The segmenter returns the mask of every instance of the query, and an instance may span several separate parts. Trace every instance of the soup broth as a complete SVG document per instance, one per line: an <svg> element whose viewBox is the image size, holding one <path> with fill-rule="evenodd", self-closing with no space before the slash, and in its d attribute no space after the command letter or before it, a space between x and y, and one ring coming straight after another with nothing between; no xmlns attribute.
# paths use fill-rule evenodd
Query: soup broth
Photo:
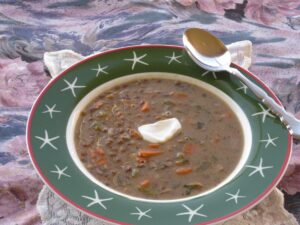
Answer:
<svg viewBox="0 0 300 225"><path fill-rule="evenodd" d="M139 79L113 87L109 90L99 94L81 113L75 131L75 141L76 149L80 159L88 171L103 184L118 191L132 196L151 199L176 199L195 195L208 190L220 184L235 168L241 158L244 142L243 130L237 117L230 107L224 101L214 94L198 86L186 82L167 79ZM137 128L142 125L169 118L177 118L180 122L182 127L181 132L163 144L154 144L143 140Z"/></svg>

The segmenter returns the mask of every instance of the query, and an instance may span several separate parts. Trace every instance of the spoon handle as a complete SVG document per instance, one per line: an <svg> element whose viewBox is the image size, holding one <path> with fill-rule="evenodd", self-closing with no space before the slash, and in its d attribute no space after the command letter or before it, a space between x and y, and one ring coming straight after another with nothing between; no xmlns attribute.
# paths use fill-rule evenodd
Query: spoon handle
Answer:
<svg viewBox="0 0 300 225"><path fill-rule="evenodd" d="M296 119L295 116L290 113L289 113L272 98L261 88L254 83L245 76L238 70L234 68L230 67L227 71L239 78L244 84L250 88L255 95L262 100L263 103L269 107L272 112L278 116L279 116L280 120L284 123L289 131L290 131L294 138L300 139L300 120Z"/></svg>

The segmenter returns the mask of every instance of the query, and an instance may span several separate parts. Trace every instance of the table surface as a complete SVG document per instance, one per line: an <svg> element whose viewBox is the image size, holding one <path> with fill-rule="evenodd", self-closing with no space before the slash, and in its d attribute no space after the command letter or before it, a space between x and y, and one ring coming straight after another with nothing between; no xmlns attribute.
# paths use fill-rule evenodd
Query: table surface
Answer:
<svg viewBox="0 0 300 225"><path fill-rule="evenodd" d="M3 217L29 212L34 215L31 224L40 222L35 207L38 191L42 188L42 183L36 174L30 162L26 147L25 136L26 123L31 106L39 93L50 79L43 65L43 52L71 49L83 55L87 55L108 49L131 45L146 44L172 44L181 45L181 37L184 30L189 27L199 27L209 30L220 38L227 44L237 41L250 40L253 44L253 64L249 70L257 75L272 88L288 110L300 117L300 61L299 57L300 51L300 4L299 0L278 2L279 1L234 0L218 1L200 0L196 1L186 0L176 0L129 1L115 0L95 1L73 0L32 1L2 0L0 4L0 172L0 225ZM286 208L300 220L300 194L293 194L300 190L300 162L296 161L282 185L291 195L286 194ZM294 152L300 151L300 143L294 142Z"/></svg>

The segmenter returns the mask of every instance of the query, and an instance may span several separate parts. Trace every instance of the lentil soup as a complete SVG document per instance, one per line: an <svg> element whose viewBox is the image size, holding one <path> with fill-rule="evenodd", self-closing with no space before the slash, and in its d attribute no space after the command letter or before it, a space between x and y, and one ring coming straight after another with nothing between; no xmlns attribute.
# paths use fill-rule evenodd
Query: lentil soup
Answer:
<svg viewBox="0 0 300 225"><path fill-rule="evenodd" d="M218 96L211 92L194 84L174 79L143 78L120 84L102 92L87 105L81 112L75 128L75 146L79 159L88 171L98 180L105 185L127 195L149 199L175 199L193 196L211 189L223 182L235 169L241 158L244 146L244 139L243 130L238 118L229 105ZM151 143L143 139L137 128L142 125L169 118L176 118L180 121L182 128L173 138L164 143Z"/></svg>

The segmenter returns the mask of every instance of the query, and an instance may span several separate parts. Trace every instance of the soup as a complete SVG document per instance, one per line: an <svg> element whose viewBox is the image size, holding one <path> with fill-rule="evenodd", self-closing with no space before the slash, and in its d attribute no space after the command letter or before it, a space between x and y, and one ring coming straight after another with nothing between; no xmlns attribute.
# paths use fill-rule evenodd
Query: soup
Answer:
<svg viewBox="0 0 300 225"><path fill-rule="evenodd" d="M186 82L167 79L158 79L139 79L119 85L101 93L87 105L81 113L75 129L75 143L78 156L88 171L97 179L108 187L131 196L152 199L174 199L192 196L208 190L218 185L233 171L240 160L244 144L243 130L237 117L230 107L222 99L210 92L198 86ZM177 118L181 125L181 131L164 143L151 143L143 139L137 128L142 125L152 123L169 118Z"/></svg>

